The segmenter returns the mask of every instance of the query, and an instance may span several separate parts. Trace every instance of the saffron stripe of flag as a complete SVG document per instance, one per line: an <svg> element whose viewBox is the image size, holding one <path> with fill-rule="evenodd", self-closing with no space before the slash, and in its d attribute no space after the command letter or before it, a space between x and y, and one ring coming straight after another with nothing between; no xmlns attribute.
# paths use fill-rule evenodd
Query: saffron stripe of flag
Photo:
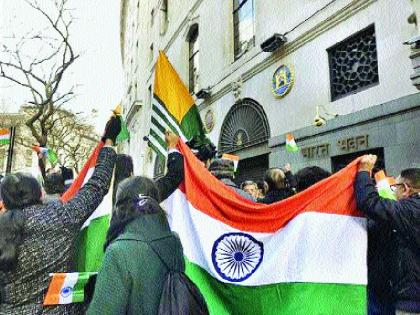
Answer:
<svg viewBox="0 0 420 315"><path fill-rule="evenodd" d="M0 145L8 145L10 142L10 133L9 129L5 128L1 128L0 131Z"/></svg>
<svg viewBox="0 0 420 315"><path fill-rule="evenodd" d="M183 245L186 262L186 273L202 292L212 314L367 314L366 294L367 276L367 264L366 260L367 244L366 220L357 209L354 197L353 182L357 172L357 160L335 174L302 192L283 201L269 205L257 204L242 198L211 175L195 157L185 144L180 141L179 150L184 156L185 173L184 182L168 199L165 204L171 229L177 232Z"/></svg>
<svg viewBox="0 0 420 315"><path fill-rule="evenodd" d="M149 144L156 153L161 155L166 156L166 146L164 134L166 130L170 130L179 135L184 142L193 138L199 139L204 142L206 141L205 133L199 112L193 98L164 53L160 50L156 66L152 104L152 111L151 126L149 136Z"/></svg>
<svg viewBox="0 0 420 315"><path fill-rule="evenodd" d="M97 273L87 272L75 273L55 273L51 275L51 279L49 287L46 295L44 299L44 306L75 303L79 303L84 301L84 289L90 277Z"/></svg>

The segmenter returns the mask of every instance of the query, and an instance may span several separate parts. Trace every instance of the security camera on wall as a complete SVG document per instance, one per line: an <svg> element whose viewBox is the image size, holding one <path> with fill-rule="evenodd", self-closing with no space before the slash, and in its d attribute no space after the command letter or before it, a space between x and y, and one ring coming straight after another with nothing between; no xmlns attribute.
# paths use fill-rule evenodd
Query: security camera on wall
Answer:
<svg viewBox="0 0 420 315"><path fill-rule="evenodd" d="M317 106L316 109L316 114L314 120L314 124L316 127L320 127L325 125L327 122L326 118L320 115L320 109L321 107L324 111L324 114L332 117L336 117L339 115L336 113L331 113L327 112L324 106Z"/></svg>
<svg viewBox="0 0 420 315"><path fill-rule="evenodd" d="M318 115L316 115L314 119L314 124L317 128L318 127L322 126L326 124L326 120Z"/></svg>

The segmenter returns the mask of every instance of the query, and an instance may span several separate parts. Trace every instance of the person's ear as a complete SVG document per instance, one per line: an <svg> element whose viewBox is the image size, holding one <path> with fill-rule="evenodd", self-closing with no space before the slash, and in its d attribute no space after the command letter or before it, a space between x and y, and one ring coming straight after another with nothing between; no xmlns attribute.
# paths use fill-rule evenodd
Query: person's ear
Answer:
<svg viewBox="0 0 420 315"><path fill-rule="evenodd" d="M412 194L412 190L411 186L407 185L409 184L404 183L404 190L403 194L408 197L409 196Z"/></svg>

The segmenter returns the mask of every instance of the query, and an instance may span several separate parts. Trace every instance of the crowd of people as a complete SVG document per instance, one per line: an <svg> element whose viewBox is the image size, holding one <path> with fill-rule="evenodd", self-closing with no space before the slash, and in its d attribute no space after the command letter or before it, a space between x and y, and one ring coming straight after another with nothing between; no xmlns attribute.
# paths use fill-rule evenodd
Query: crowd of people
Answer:
<svg viewBox="0 0 420 315"><path fill-rule="evenodd" d="M99 155L93 175L72 199L64 203L59 198L71 182L72 177L68 169L62 169L58 172L45 172L43 188L33 176L20 173L8 175L0 181L0 314L121 314L167 314L182 309L182 314L208 314L206 304L198 289L185 277L182 245L177 235L171 231L164 211L159 204L173 193L183 180L184 172L183 156L177 149L178 137L170 132L166 132L166 142L168 147L167 174L156 181L133 174L133 161L130 156L116 153L113 147L121 127L121 121L116 117L112 117L107 124L102 140L105 144ZM361 158L354 186L357 208L368 217L368 286L369 314L420 314L420 168L414 168L403 170L393 186L397 200L385 199L379 196L372 177L372 170L376 161L376 156L366 155ZM109 190L113 171L114 175L113 194L113 212L104 250L105 256L102 267L97 277L93 292L87 292L87 302L44 307L43 299L48 287L50 273L75 271L75 242L82 225L98 206ZM234 161L215 157L214 145L197 148L191 145L194 152L208 166L208 170L224 184L243 197L257 203L271 204L282 200L300 192L331 175L328 171L316 166L304 167L292 175L290 164L285 164L283 168L271 168L266 171L262 181L246 180L239 185L235 183ZM175 305L167 300L175 294L181 301Z"/></svg>

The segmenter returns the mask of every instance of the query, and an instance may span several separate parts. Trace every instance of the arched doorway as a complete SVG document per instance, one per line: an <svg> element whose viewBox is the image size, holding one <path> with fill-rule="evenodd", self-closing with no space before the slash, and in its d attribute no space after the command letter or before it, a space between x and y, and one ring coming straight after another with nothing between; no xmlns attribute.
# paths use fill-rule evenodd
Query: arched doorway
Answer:
<svg viewBox="0 0 420 315"><path fill-rule="evenodd" d="M268 167L268 148L267 144L270 137L270 131L267 117L261 105L253 99L246 98L232 106L226 116L222 125L219 141L219 152L224 153L232 153L241 156L235 180L239 184L245 180L252 180L257 181L262 180L264 173Z"/></svg>

